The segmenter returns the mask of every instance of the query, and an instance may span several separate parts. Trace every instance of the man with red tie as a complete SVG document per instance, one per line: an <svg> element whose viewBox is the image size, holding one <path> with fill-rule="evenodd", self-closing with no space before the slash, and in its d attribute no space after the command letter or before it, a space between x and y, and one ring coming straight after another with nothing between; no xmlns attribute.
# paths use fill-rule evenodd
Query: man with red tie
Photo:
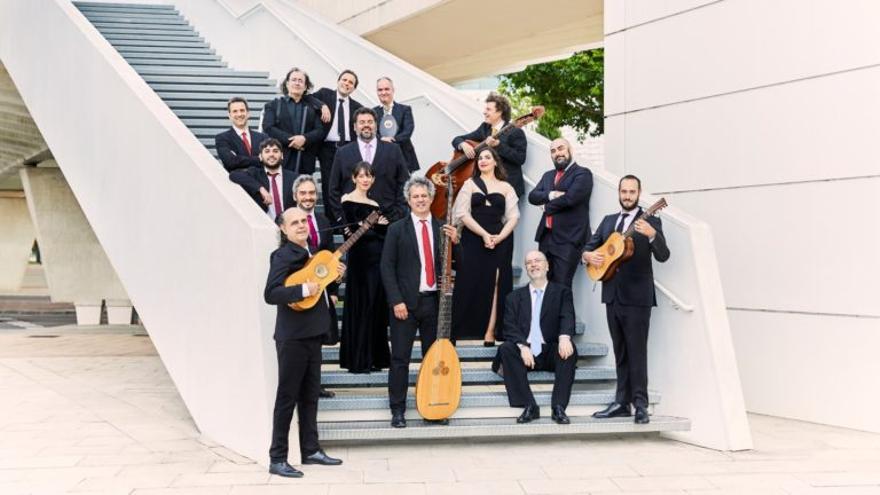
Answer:
<svg viewBox="0 0 880 495"><path fill-rule="evenodd" d="M421 350L423 356L436 339L438 307L438 288L441 271L439 244L441 228L439 222L430 215L430 206L435 192L434 183L422 176L413 176L404 183L403 191L411 210L411 214L389 225L386 237L380 265L382 279L391 313L390 324L391 364L389 370L389 402L392 415L391 426L398 428L406 427L405 415L411 353L417 330L421 343ZM453 226L445 225L442 230L453 242L457 242L457 232Z"/></svg>
<svg viewBox="0 0 880 495"><path fill-rule="evenodd" d="M229 175L230 180L240 185L269 216L273 220L287 209L295 205L293 197L293 184L295 177L293 172L282 168L282 158L281 143L272 137L263 140L260 146L260 159L261 165L232 171Z"/></svg>
<svg viewBox="0 0 880 495"><path fill-rule="evenodd" d="M249 112L248 103L244 97L232 97L227 104L229 118L233 127L215 136L215 146L218 157L228 172L253 166L260 166L259 151L259 144L269 136L248 128Z"/></svg>

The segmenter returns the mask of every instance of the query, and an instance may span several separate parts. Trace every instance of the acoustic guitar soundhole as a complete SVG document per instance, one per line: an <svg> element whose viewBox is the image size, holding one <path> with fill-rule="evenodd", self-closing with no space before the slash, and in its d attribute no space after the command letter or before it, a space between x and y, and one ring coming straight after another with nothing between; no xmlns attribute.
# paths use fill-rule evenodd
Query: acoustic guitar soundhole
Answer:
<svg viewBox="0 0 880 495"><path fill-rule="evenodd" d="M432 370L432 374L436 376L439 375L447 376L450 372L450 368L446 365L445 361L440 361L436 367Z"/></svg>
<svg viewBox="0 0 880 495"><path fill-rule="evenodd" d="M614 245L609 245L608 248L608 254L609 256L613 256L615 254L616 250Z"/></svg>
<svg viewBox="0 0 880 495"><path fill-rule="evenodd" d="M328 274L328 268L324 265L322 264L315 267L315 273L319 278L323 278L327 276Z"/></svg>

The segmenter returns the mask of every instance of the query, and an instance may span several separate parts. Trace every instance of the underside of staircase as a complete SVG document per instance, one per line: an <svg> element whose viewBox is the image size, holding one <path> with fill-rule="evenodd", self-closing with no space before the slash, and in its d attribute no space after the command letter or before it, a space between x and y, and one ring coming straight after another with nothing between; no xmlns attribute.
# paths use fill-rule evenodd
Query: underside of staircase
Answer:
<svg viewBox="0 0 880 495"><path fill-rule="evenodd" d="M345 441L443 438L496 437L679 431L690 430L690 421L684 418L652 416L649 425L635 425L630 417L596 421L589 415L614 399L615 368L602 365L609 351L606 345L583 341L583 325L579 323L576 341L580 358L568 413L572 421L570 425L557 425L549 420L549 404L553 374L546 372L530 372L529 378L542 413L541 419L525 425L515 424L519 409L509 407L501 378L490 370L490 364L497 348L485 348L481 343L459 342L458 350L463 363L463 394L459 410L446 426L419 422L411 391L407 412L409 427L402 429L390 428L387 391L388 371L354 375L338 368L339 347L324 347L323 352L322 386L336 391L336 398L319 400L319 431L322 441ZM277 95L277 88L267 72L240 71L230 68L179 12L172 5L75 2L77 8L138 73L199 140L214 154L214 136L230 127L225 103L233 96L244 96L250 104L252 129L257 127L262 106ZM421 357L420 347L415 345L409 380L414 383ZM651 391L652 406L660 401L660 392ZM522 274L517 269L515 279Z"/></svg>

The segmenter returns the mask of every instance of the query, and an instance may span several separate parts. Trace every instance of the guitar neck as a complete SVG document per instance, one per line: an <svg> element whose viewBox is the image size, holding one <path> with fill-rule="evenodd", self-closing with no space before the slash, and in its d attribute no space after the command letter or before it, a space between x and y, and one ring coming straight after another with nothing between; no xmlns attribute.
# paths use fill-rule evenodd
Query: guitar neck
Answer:
<svg viewBox="0 0 880 495"><path fill-rule="evenodd" d="M451 338L451 297L453 289L451 264L452 244L447 235L441 230L441 242L440 246L442 275L440 284L438 288L440 292L437 333L438 338ZM452 225L453 192L452 174L447 175L447 204L446 225Z"/></svg>
<svg viewBox="0 0 880 495"><path fill-rule="evenodd" d="M636 216L622 235L625 237L631 237L635 232L635 225L636 221L653 216L663 208L667 206L665 198L662 198Z"/></svg>
<svg viewBox="0 0 880 495"><path fill-rule="evenodd" d="M340 257L346 253L359 239L362 236L372 227L378 217L378 212L374 212L364 220L364 222L360 228L338 247L335 253L339 255Z"/></svg>

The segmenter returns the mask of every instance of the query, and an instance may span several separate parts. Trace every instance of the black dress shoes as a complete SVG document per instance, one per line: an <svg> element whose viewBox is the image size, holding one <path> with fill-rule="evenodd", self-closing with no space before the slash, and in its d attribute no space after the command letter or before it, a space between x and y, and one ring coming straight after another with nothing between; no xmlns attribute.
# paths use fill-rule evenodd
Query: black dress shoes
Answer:
<svg viewBox="0 0 880 495"><path fill-rule="evenodd" d="M631 416L631 413L629 404L622 404L614 402L604 409L596 412L592 414L592 417L599 419L604 419L616 417L627 417Z"/></svg>
<svg viewBox="0 0 880 495"><path fill-rule="evenodd" d="M317 465L333 466L340 465L344 462L341 459L333 458L327 455L323 450L319 449L319 450L312 454L302 459L302 464L306 465L310 464Z"/></svg>
<svg viewBox="0 0 880 495"><path fill-rule="evenodd" d="M391 426L395 428L404 428L407 426L404 414L402 411L393 411L392 413Z"/></svg>
<svg viewBox="0 0 880 495"><path fill-rule="evenodd" d="M304 476L304 473L290 466L288 462L284 461L282 462L274 463L270 463L269 469L269 473L284 477L295 478L300 478Z"/></svg>
<svg viewBox="0 0 880 495"><path fill-rule="evenodd" d="M538 406L533 404L525 407L521 415L517 419L517 423L523 424L524 423L528 423L540 417L540 410Z"/></svg>
<svg viewBox="0 0 880 495"><path fill-rule="evenodd" d="M648 424L650 420L649 419L649 415L646 407L636 406L635 409L635 415L634 422L637 424Z"/></svg>
<svg viewBox="0 0 880 495"><path fill-rule="evenodd" d="M551 419L558 424L570 424L570 418L566 415L565 410L562 406L558 405L552 407Z"/></svg>
<svg viewBox="0 0 880 495"><path fill-rule="evenodd" d="M336 396L335 392L328 390L323 387L321 387L319 393L319 398L332 398Z"/></svg>

